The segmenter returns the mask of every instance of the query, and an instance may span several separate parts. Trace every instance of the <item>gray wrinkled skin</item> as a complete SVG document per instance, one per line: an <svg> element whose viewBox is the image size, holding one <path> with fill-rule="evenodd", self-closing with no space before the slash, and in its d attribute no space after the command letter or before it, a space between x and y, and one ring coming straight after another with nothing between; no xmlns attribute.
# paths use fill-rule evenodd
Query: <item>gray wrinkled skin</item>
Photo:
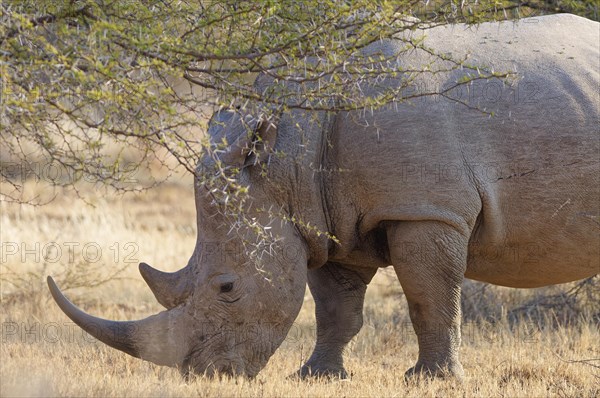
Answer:
<svg viewBox="0 0 600 398"><path fill-rule="evenodd" d="M470 106L436 96L425 97L370 112L341 112L332 116L294 111L281 115L275 127L260 121L258 116L242 120L227 110L214 115L209 132L215 141L226 135L232 147L219 156L228 166L242 166L247 160L245 126L254 129L285 157L269 156L266 180L259 165L247 165L238 177L254 198L246 213L268 223L260 209L279 209L339 238L339 245L302 227L276 220L270 224L275 234L283 238L278 247L262 259L260 272L239 249L240 241L218 213L206 188L197 185L198 243L187 267L176 273L164 274L142 263L139 269L166 311L141 321L120 323L101 320L82 313L65 299L50 279L50 289L61 308L76 322L109 345L155 363L179 367L182 372L256 374L284 339L302 304L306 281L316 301L317 341L314 352L298 374L346 376L341 355L345 346L361 327L365 289L378 268L392 265L403 288L420 348L417 364L406 375L423 372L434 375L461 377L463 372L458 353L460 342L460 287L464 277L505 286L527 288L567 282L595 275L600 271L600 245L598 240L600 183L598 23L569 15L557 15L519 21L482 24L476 27L450 26L428 30L426 45L459 58L468 53L470 63L518 73L511 86L497 81L478 82L454 94ZM449 86L465 71L422 75L414 82L413 93ZM403 68L418 67L429 61L429 56L417 51L397 61ZM367 51L392 54L400 49L393 40L373 44ZM215 251L210 242L235 249ZM200 168L210 166L213 159L201 159ZM494 112L493 118L474 108Z"/></svg>

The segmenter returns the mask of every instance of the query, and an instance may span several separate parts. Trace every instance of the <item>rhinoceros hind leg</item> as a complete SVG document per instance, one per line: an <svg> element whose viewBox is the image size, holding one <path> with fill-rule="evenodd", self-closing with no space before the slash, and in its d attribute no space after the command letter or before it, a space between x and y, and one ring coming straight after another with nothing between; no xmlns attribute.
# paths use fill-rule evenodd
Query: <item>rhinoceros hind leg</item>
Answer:
<svg viewBox="0 0 600 398"><path fill-rule="evenodd" d="M324 377L347 378L348 374L344 368L342 355L344 347L360 330L363 322L362 313L365 293L367 285L375 274L376 269L360 269L347 267L336 263L327 263L322 268L308 271L308 284L314 299L317 325L317 341L313 352L311 356L298 372L299 377Z"/></svg>
<svg viewBox="0 0 600 398"><path fill-rule="evenodd" d="M460 302L461 286L466 268L468 236L445 223L429 221L396 223L388 228L388 240L391 259L407 300L412 324L418 339L419 353L416 365L407 372L406 377L418 374L436 377L453 377L462 381L464 373L459 360L461 313Z"/></svg>

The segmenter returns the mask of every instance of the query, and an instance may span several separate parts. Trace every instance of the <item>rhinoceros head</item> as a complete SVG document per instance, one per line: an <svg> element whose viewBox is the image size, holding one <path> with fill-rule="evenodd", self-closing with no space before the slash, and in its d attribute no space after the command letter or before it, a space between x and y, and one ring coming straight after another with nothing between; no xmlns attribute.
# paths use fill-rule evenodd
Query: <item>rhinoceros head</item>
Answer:
<svg viewBox="0 0 600 398"><path fill-rule="evenodd" d="M264 210L281 206L257 179L261 166L250 149L265 151L270 142L275 142L276 129L274 125L238 112L224 110L215 114L208 127L213 149L201 157L195 187L198 233L196 248L186 267L174 273L163 273L141 262L140 272L158 300L167 310L142 320L122 322L103 320L84 313L68 301L49 277L48 282L53 297L65 314L86 331L108 345L140 358L162 365L178 367L182 373L223 373L253 376L257 374L284 339L302 305L306 282L307 249L295 226L280 219L276 220ZM246 219L255 220L260 225L267 225L273 240L264 248L255 242L265 238L248 226L235 228L223 207L227 195L215 195L214 185L208 184L206 176L220 172L232 174L224 180L247 187L249 194L244 206Z"/></svg>

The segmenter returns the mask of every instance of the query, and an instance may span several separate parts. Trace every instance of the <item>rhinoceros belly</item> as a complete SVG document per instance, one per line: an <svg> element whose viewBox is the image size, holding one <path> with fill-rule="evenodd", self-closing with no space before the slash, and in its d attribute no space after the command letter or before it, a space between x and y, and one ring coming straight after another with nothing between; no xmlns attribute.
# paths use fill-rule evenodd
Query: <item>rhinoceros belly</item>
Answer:
<svg viewBox="0 0 600 398"><path fill-rule="evenodd" d="M588 161L549 165L519 170L497 177L495 182L487 184L483 197L483 207L472 235L469 247L467 277L491 283L514 287L533 287L572 281L595 275L600 272L600 254L599 163L591 156Z"/></svg>

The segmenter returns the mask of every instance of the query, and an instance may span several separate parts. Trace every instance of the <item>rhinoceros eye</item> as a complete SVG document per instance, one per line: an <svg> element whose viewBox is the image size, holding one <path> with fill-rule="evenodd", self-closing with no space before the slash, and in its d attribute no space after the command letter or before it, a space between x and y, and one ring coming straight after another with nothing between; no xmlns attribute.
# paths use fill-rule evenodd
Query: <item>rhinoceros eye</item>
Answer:
<svg viewBox="0 0 600 398"><path fill-rule="evenodd" d="M225 283L220 286L220 292L223 293L227 293L232 291L233 287L233 282L227 282L229 283Z"/></svg>

